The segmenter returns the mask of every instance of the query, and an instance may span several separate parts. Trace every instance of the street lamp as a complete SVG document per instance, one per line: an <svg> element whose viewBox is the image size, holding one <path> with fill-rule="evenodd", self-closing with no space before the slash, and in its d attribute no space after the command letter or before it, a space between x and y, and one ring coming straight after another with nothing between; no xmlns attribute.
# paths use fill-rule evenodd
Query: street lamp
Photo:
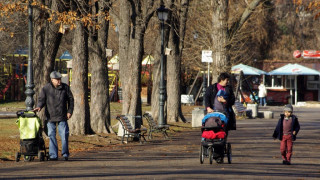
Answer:
<svg viewBox="0 0 320 180"><path fill-rule="evenodd" d="M31 3L32 5L32 0L29 0L28 9L28 44L29 48L28 55L28 60L27 77L26 92L25 90L26 98L25 102L26 106L26 110L28 111L32 110L34 105L34 101L33 96L35 93L33 89L34 88L33 75L33 52L33 9Z"/></svg>
<svg viewBox="0 0 320 180"><path fill-rule="evenodd" d="M164 113L165 95L165 88L166 90L164 79L164 70L165 72L164 65L164 21L166 21L168 17L168 9L166 9L164 5L161 5L157 12L158 17L161 22L161 50L160 69L161 67L159 94L159 118L158 123L160 127L163 127L166 123L166 121L164 117Z"/></svg>

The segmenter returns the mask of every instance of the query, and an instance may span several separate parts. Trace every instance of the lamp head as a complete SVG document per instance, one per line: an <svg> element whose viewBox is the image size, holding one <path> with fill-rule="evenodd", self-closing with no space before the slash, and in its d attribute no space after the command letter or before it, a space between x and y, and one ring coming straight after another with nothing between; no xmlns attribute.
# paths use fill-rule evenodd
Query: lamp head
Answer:
<svg viewBox="0 0 320 180"><path fill-rule="evenodd" d="M157 13L159 20L164 21L166 21L168 17L169 10L164 7L166 6L162 5L161 4L160 8L157 9Z"/></svg>

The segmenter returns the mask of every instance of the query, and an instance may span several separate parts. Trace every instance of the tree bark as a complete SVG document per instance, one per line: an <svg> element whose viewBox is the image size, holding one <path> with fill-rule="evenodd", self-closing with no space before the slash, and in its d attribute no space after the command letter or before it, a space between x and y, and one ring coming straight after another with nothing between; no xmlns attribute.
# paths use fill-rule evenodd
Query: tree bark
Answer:
<svg viewBox="0 0 320 180"><path fill-rule="evenodd" d="M90 65L91 75L91 92L90 115L90 122L93 132L97 133L101 133L110 132L109 128L110 126L110 110L109 91L108 74L106 54L107 42L108 33L109 25L109 21L106 21L104 17L99 16L96 23L100 24L101 28L97 30L91 28L90 34L90 38L89 42L90 46L89 50L91 59ZM108 3L107 2L96 2L96 6L93 6L93 14L102 13L109 9L105 7L104 3Z"/></svg>
<svg viewBox="0 0 320 180"><path fill-rule="evenodd" d="M62 34L58 32L60 26L52 22L48 22L46 18L47 14L37 8L34 8L34 39L34 46L33 51L34 49L33 56L33 66L35 90L35 102L37 102L37 96L40 92L42 88L46 83L50 82L50 78L49 76L51 72L54 68L55 60L62 38ZM54 0L49 4L44 2L41 2L54 10L61 12L66 10L60 1ZM44 111L43 109L39 116L41 119L45 119L44 115Z"/></svg>
<svg viewBox="0 0 320 180"><path fill-rule="evenodd" d="M120 75L121 83L122 87L123 105L122 114L126 115L137 116L142 116L141 101L141 73L142 65L141 65L143 54L143 48L144 34L149 21L153 13L152 9L153 5L153 0L145 1L130 2L126 0L120 0L120 13L119 20L120 18L119 35L119 53ZM135 128L140 127L142 123L142 119L138 117L135 121Z"/></svg>
<svg viewBox="0 0 320 180"><path fill-rule="evenodd" d="M218 75L223 72L227 71L230 65L230 58L228 54L228 4L229 0L212 0L213 9L212 16L212 23L213 29L212 33L213 47L213 63L211 63L212 71L212 79L211 84L215 83L217 80Z"/></svg>
<svg viewBox="0 0 320 180"><path fill-rule="evenodd" d="M181 106L181 60L182 52L184 45L183 43L185 34L187 15L189 3L189 0L182 0L176 7L173 3L170 8L174 10L174 12L172 12L171 21L169 41L168 46L172 51L172 55L167 56L167 88L167 92L168 96L167 101L167 114L168 122L177 122L179 117L184 122L186 121L182 113Z"/></svg>
<svg viewBox="0 0 320 180"><path fill-rule="evenodd" d="M74 34L73 39L73 43L72 50L73 54L72 67L72 74L71 89L74 97L74 110L73 115L69 121L70 130L70 134L81 135L91 133L90 120L90 116L88 100L88 36L87 31L81 22L78 21L75 23L76 27L73 33Z"/></svg>

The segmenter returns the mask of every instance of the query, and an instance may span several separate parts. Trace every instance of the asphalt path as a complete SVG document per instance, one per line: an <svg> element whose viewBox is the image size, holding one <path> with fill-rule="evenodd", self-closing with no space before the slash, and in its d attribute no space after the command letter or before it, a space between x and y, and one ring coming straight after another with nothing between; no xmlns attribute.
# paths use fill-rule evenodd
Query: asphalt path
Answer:
<svg viewBox="0 0 320 180"><path fill-rule="evenodd" d="M320 147L319 128L320 130L319 108L295 108L295 113L299 118L301 129L294 144L292 161L292 165L283 165L280 153L280 141L271 139L272 134L278 120L280 111L279 107L274 107L275 118L271 119L252 119L238 120L237 125L237 131L230 131L228 140L232 145L232 164L227 164L227 158L224 159L226 163L220 164L214 163L210 165L207 157L204 164L200 164L199 153L201 133L199 128L194 128L187 131L178 132L169 140L158 139L149 141L142 145L135 143L126 144L111 148L107 147L101 150L82 153L77 154L68 161L50 161L40 162L36 160L32 162L8 162L0 164L0 179L320 179Z"/></svg>

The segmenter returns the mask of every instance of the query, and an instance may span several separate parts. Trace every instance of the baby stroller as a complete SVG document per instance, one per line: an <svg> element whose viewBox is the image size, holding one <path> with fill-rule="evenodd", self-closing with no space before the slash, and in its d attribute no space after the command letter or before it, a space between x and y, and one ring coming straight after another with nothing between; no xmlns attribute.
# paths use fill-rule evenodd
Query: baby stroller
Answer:
<svg viewBox="0 0 320 180"><path fill-rule="evenodd" d="M37 156L41 162L45 160L45 158L48 159L48 156L46 152L46 149L44 140L42 136L42 124L40 118L32 111L25 111L23 110L16 113L18 117L17 124L19 128L20 136L20 151L15 153L15 158L16 162L19 162L21 155L24 155L24 160L26 161L30 161L34 160L34 157Z"/></svg>
<svg viewBox="0 0 320 180"><path fill-rule="evenodd" d="M228 131L227 133L226 128L228 121L228 119L224 113L218 112L214 112L206 115L202 120L202 127L201 129L202 133L202 137L200 149L200 163L203 164L204 160L205 157L209 157L209 161L211 165L214 159L218 164L220 164L224 162L224 156L226 155L228 159L228 163L231 164L232 158L231 148L231 144L227 142L227 137Z"/></svg>

